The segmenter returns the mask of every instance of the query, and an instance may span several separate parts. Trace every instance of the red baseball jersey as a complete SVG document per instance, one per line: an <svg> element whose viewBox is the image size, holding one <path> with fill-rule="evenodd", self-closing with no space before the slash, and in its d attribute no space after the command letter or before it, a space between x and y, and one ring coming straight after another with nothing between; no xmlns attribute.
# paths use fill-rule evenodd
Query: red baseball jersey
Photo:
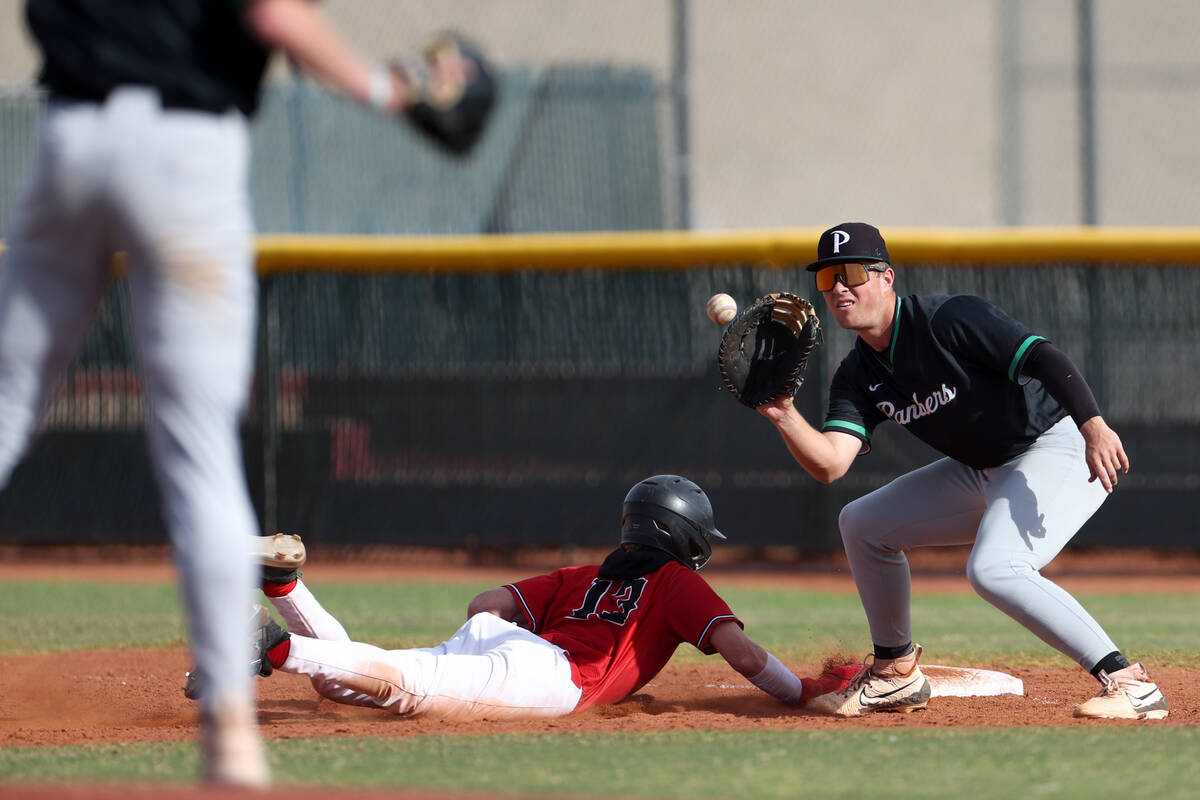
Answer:
<svg viewBox="0 0 1200 800"><path fill-rule="evenodd" d="M599 578L599 565L569 567L507 585L529 619L532 631L566 651L582 694L576 712L595 704L617 702L638 690L664 667L680 642L688 642L706 654L715 652L708 640L715 625L726 619L742 625L729 607L699 575L673 560L646 576L628 580Z"/></svg>

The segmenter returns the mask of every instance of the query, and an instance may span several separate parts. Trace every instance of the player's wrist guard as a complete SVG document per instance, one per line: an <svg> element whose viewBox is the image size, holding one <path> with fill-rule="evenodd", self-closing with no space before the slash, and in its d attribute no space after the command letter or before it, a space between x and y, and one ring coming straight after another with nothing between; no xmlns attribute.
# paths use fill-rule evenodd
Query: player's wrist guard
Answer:
<svg viewBox="0 0 1200 800"><path fill-rule="evenodd" d="M766 666L757 674L749 679L753 685L782 701L791 704L800 704L803 700L803 694L804 688L801 679L789 670L772 654L768 653Z"/></svg>

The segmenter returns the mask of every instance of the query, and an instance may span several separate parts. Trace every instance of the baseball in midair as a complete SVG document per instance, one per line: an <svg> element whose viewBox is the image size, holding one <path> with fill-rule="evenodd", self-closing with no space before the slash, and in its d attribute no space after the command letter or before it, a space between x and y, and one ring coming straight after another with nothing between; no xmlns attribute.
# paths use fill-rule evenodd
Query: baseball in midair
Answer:
<svg viewBox="0 0 1200 800"><path fill-rule="evenodd" d="M709 318L716 324L723 325L733 320L737 313L737 305L734 299L727 293L717 293L710 298L706 305L706 312Z"/></svg>

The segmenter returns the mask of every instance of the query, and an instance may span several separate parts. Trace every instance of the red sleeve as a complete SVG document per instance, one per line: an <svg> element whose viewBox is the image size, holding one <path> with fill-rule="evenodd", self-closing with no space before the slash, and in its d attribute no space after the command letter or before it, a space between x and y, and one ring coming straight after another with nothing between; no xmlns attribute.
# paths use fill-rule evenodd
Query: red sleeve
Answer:
<svg viewBox="0 0 1200 800"><path fill-rule="evenodd" d="M668 625L682 641L690 643L707 656L716 652L708 641L714 627L721 621L733 621L743 628L743 623L734 615L727 603L696 573L681 567L671 586L671 597L667 607L671 609Z"/></svg>
<svg viewBox="0 0 1200 800"><path fill-rule="evenodd" d="M551 573L529 578L509 584L504 587L512 594L530 622L530 630L537 634L542 631L546 621L545 616L551 602L561 587L563 569Z"/></svg>

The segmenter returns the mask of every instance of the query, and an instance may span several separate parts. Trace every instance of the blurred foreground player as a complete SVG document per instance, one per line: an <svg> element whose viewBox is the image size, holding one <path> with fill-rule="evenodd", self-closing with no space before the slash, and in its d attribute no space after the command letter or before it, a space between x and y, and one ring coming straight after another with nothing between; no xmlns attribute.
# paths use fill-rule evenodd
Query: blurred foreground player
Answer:
<svg viewBox="0 0 1200 800"><path fill-rule="evenodd" d="M248 554L257 526L246 487L237 429L251 381L257 285L252 256L252 222L248 192L249 130L269 54L276 49L323 83L385 113L400 114L454 153L464 152L478 138L492 101L491 77L470 48L446 37L425 58L409 59L404 68L375 65L346 43L315 5L303 0L27 0L25 17L43 58L39 81L49 93L34 165L11 226L0 274L0 485L8 479L31 439L48 396L83 338L106 288L114 252L126 252L132 328L149 403L148 444L163 498L197 665L208 677L201 707L206 779L214 783L258 787L269 783L269 769L254 721L253 685L246 671L245 609L251 602L257 568Z"/></svg>
<svg viewBox="0 0 1200 800"><path fill-rule="evenodd" d="M857 665L831 669L816 679L800 679L745 634L740 620L696 572L710 560L711 540L726 538L716 529L709 499L696 483L676 475L658 475L640 482L629 490L622 508L621 545L599 565L568 567L480 593L468 604L468 621L446 641L434 647L390 651L351 640L342 625L320 605L294 570L269 570L263 589L292 632L286 632L261 608L260 673L269 674L276 670L309 676L318 694L341 703L381 708L399 715L439 718L557 717L627 698L660 672L680 643L688 643L706 654L718 653L753 685L792 706L841 686L857 672Z"/></svg>

